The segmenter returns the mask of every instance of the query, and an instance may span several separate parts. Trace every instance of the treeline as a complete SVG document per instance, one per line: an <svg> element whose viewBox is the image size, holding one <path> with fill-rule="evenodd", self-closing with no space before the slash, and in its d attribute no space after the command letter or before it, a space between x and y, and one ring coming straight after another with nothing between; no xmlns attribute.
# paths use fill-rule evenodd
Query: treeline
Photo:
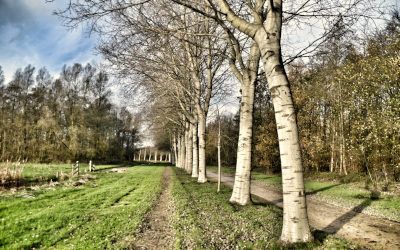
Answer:
<svg viewBox="0 0 400 250"><path fill-rule="evenodd" d="M344 175L353 174L364 174L374 181L400 181L400 20L398 16L394 16L385 28L369 39L364 47L356 49L348 37L335 37L319 50L318 56L308 64L298 63L288 67L297 116L305 172L333 172ZM260 77L257 82L254 109L253 167L262 168L267 171L280 172L279 151L271 96L264 79ZM234 166L236 148L231 145L237 143L238 115L221 118L223 139L222 148L222 156L223 164ZM216 147L217 127L216 121L209 124L208 141L212 146L207 148L209 164L216 165Z"/></svg>
<svg viewBox="0 0 400 250"><path fill-rule="evenodd" d="M35 67L30 65L16 71L13 78L9 83L5 84L3 72L0 68L0 161L8 161L60 162L91 159L101 161L112 161L129 160L133 157L134 143L138 141L138 132L133 126L133 115L125 108L119 108L110 102L111 93L108 75L102 70L97 68L90 64L84 66L78 63L71 66L64 66L57 80L52 77L46 68L42 68L35 72Z"/></svg>

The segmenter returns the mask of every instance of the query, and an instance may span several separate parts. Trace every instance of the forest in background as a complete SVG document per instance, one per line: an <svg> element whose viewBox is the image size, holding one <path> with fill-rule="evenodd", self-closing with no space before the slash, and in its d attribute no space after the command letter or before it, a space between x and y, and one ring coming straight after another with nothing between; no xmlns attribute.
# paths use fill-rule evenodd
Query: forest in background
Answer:
<svg viewBox="0 0 400 250"><path fill-rule="evenodd" d="M138 141L137 126L135 129L133 115L124 107L120 108L111 103L110 99L112 94L109 76L105 71L90 64L84 65L76 63L71 66L63 66L59 79L52 77L46 68L41 68L36 72L34 66L29 65L22 69L18 69L9 83L4 83L4 76L0 65L0 161L58 162L64 162L80 160L95 160L104 162L130 160L133 158L134 143Z"/></svg>

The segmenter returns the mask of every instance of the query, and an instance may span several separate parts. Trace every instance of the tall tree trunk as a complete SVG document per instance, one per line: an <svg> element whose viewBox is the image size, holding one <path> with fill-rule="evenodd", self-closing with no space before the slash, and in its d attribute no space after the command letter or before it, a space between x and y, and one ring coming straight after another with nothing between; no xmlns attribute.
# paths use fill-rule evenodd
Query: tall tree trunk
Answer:
<svg viewBox="0 0 400 250"><path fill-rule="evenodd" d="M6 131L4 127L3 134L3 139L2 137L3 141L2 150L2 155L1 160L4 161L5 161L6 144Z"/></svg>
<svg viewBox="0 0 400 250"><path fill-rule="evenodd" d="M192 127L194 126L189 123L188 126L187 132L187 136L186 155L186 159L187 171L190 175L192 173L193 157L193 140Z"/></svg>
<svg viewBox="0 0 400 250"><path fill-rule="evenodd" d="M182 164L181 166L182 160L182 156L181 158L182 154L181 140L181 136L179 135L178 135L177 142L177 150L178 148L177 155L177 167L182 168Z"/></svg>
<svg viewBox="0 0 400 250"><path fill-rule="evenodd" d="M342 150L343 156L342 161L343 171L346 176L348 174L347 170L346 159L346 144L344 135L343 134L342 141L342 145L343 149Z"/></svg>
<svg viewBox="0 0 400 250"><path fill-rule="evenodd" d="M180 167L184 169L185 167L185 157L186 153L185 142L185 137L184 135L185 134L181 135L180 140Z"/></svg>
<svg viewBox="0 0 400 250"><path fill-rule="evenodd" d="M250 183L251 161L252 127L253 129L253 112L254 94L255 88L254 83L250 83L249 78L242 86L242 95L240 107L240 114L239 131L238 146L235 178L232 195L231 194L230 202L235 203L242 205L248 204L250 201Z"/></svg>
<svg viewBox="0 0 400 250"><path fill-rule="evenodd" d="M198 144L198 129L197 120L196 122L192 128L193 146L193 153L192 151L193 156L192 157L193 161L192 165L193 165L192 173L192 177L197 178L198 178L198 167L199 163Z"/></svg>
<svg viewBox="0 0 400 250"><path fill-rule="evenodd" d="M185 149L184 158L184 163L183 161L185 171L188 172L188 162L187 160L188 156L188 152L187 148L188 144L188 122L186 122L186 126L184 132L184 145Z"/></svg>
<svg viewBox="0 0 400 250"><path fill-rule="evenodd" d="M335 129L335 125L333 121L332 122L332 133L331 131L332 136L331 151L330 169L330 172L334 172L334 165L335 159L334 161L335 155L335 135L336 137L335 133L336 133Z"/></svg>
<svg viewBox="0 0 400 250"><path fill-rule="evenodd" d="M280 41L282 22L282 0L270 1L273 6L269 6L267 17L263 29L258 29L254 38L260 49L270 91L274 108L279 142L280 156L282 172L283 206L283 224L281 238L282 242L305 242L312 239L307 214L307 209L304 186L303 171L296 116L288 79L282 62L281 53L281 45Z"/></svg>
<svg viewBox="0 0 400 250"><path fill-rule="evenodd" d="M258 71L260 58L260 51L255 42L251 47L246 69L242 68L242 74L240 74L238 69L235 65L231 65L236 76L241 83L242 96L241 97L240 112L239 135L238 142L235 180L232 195L230 199L230 202L244 205L250 203L250 187L251 157L253 122L253 112L255 88L255 83Z"/></svg>
<svg viewBox="0 0 400 250"><path fill-rule="evenodd" d="M218 168L218 183L217 192L221 191L220 190L221 180L221 122L220 118L219 109L218 110L218 143L217 148Z"/></svg>
<svg viewBox="0 0 400 250"><path fill-rule="evenodd" d="M173 144L174 158L173 162L177 168L178 167L179 167L178 151L176 150L178 150L177 143L176 135L174 132L173 139Z"/></svg>
<svg viewBox="0 0 400 250"><path fill-rule="evenodd" d="M207 181L206 174L206 158L205 154L206 142L205 138L206 134L206 117L200 107L200 111L198 108L198 129L199 149L199 171L198 182L200 183L204 183Z"/></svg>

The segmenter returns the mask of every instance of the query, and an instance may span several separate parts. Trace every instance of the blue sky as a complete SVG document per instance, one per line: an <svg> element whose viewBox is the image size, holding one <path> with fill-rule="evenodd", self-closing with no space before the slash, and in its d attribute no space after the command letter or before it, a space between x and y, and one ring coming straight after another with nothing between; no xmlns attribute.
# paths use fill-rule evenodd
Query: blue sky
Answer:
<svg viewBox="0 0 400 250"><path fill-rule="evenodd" d="M85 31L81 28L70 30L63 26L60 19L52 14L54 10L63 8L67 1L56 1L48 3L44 0L0 0L0 64L4 71L6 78L6 82L10 81L16 69L24 67L30 63L38 69L45 66L55 78L64 64L71 64L77 62L84 64L88 62L92 63L101 62L101 57L95 54L95 50L96 40L94 36L89 37Z"/></svg>

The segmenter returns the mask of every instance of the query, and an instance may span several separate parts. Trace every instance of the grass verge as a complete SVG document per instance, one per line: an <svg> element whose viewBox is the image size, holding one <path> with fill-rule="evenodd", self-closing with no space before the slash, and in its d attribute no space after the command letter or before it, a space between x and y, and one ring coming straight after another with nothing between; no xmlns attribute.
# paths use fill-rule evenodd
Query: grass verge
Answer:
<svg viewBox="0 0 400 250"><path fill-rule="evenodd" d="M284 246L279 243L279 238L281 230L282 218L282 210L274 206L265 204L241 206L232 205L228 202L231 194L231 189L223 185L221 191L217 194L215 183L208 183L200 184L190 177L182 170L174 168L175 175L171 177L173 182L172 189L172 193L176 208L176 213L174 224L176 239L175 248L180 249L298 249L357 249L357 246L351 244L344 240L329 236L319 233L315 233L316 241L308 244L297 244L289 246Z"/></svg>

